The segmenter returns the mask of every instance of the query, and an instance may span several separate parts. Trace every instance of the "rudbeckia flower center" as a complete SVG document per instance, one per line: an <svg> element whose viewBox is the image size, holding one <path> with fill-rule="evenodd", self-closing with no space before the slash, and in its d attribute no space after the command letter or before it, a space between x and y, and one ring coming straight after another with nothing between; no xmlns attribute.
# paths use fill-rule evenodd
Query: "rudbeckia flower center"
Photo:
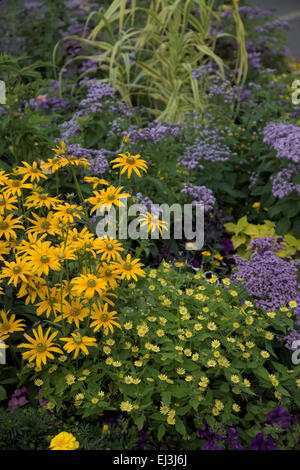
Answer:
<svg viewBox="0 0 300 470"><path fill-rule="evenodd" d="M5 332L10 330L11 326L8 322L3 323L0 327L0 331L5 331Z"/></svg>
<svg viewBox="0 0 300 470"><path fill-rule="evenodd" d="M42 263L46 263L50 260L49 259L46 255L42 255L44 256L41 256L40 260Z"/></svg>
<svg viewBox="0 0 300 470"><path fill-rule="evenodd" d="M49 229L50 225L50 222L46 221L43 221L41 225L41 229L42 228L46 230Z"/></svg>
<svg viewBox="0 0 300 470"><path fill-rule="evenodd" d="M109 194L108 196L108 200L113 201L115 199L115 195L113 194Z"/></svg>
<svg viewBox="0 0 300 470"><path fill-rule="evenodd" d="M47 199L47 195L45 194L40 194L40 196L39 196L41 200L46 200Z"/></svg>
<svg viewBox="0 0 300 470"><path fill-rule="evenodd" d="M13 272L16 274L17 274L21 272L21 270L20 266L16 266L13 268Z"/></svg>
<svg viewBox="0 0 300 470"><path fill-rule="evenodd" d="M110 269L107 269L105 272L106 275L109 276L113 273L112 272Z"/></svg>
<svg viewBox="0 0 300 470"><path fill-rule="evenodd" d="M74 210L75 209L69 208L67 208L66 211L67 214L73 214Z"/></svg>
<svg viewBox="0 0 300 470"><path fill-rule="evenodd" d="M44 352L48 349L47 348L46 344L42 343L38 343L36 347L36 350L40 353Z"/></svg>
<svg viewBox="0 0 300 470"><path fill-rule="evenodd" d="M5 205L5 201L4 198L1 198L0 200L0 204L1 206Z"/></svg>
<svg viewBox="0 0 300 470"><path fill-rule="evenodd" d="M126 262L124 265L124 269L129 271L130 269L131 271L132 265L131 267L131 263Z"/></svg>
<svg viewBox="0 0 300 470"><path fill-rule="evenodd" d="M70 315L74 317L78 316L80 313L80 309L75 307L72 307L70 311Z"/></svg>
<svg viewBox="0 0 300 470"><path fill-rule="evenodd" d="M126 158L126 162L129 164L134 164L135 162L135 161L134 157L131 156Z"/></svg>
<svg viewBox="0 0 300 470"><path fill-rule="evenodd" d="M106 314L102 314L100 317L101 321L107 321L108 319L108 315Z"/></svg>
<svg viewBox="0 0 300 470"><path fill-rule="evenodd" d="M96 281L93 279L89 279L87 283L89 287L95 287L96 285Z"/></svg>
<svg viewBox="0 0 300 470"><path fill-rule="evenodd" d="M81 344L82 342L81 336L77 335L79 336L75 336L74 338L74 342L77 344Z"/></svg>
<svg viewBox="0 0 300 470"><path fill-rule="evenodd" d="M65 257L64 253L59 253L58 256L60 259L64 259Z"/></svg>
<svg viewBox="0 0 300 470"><path fill-rule="evenodd" d="M85 245L86 248L91 248L92 247L92 243L90 242L86 242Z"/></svg>
<svg viewBox="0 0 300 470"><path fill-rule="evenodd" d="M21 184L20 181L16 180L13 180L12 185L14 187L20 187Z"/></svg>
<svg viewBox="0 0 300 470"><path fill-rule="evenodd" d="M110 243L109 242L106 246L106 247L108 250L112 250L113 249L113 245Z"/></svg>
<svg viewBox="0 0 300 470"><path fill-rule="evenodd" d="M1 222L0 223L0 230L6 230L9 226L8 222L4 221L3 221Z"/></svg>

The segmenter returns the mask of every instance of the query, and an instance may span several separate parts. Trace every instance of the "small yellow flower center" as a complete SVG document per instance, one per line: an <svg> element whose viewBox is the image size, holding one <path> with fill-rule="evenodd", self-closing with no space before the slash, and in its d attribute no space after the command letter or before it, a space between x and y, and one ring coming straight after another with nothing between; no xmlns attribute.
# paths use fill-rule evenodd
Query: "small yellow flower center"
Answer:
<svg viewBox="0 0 300 470"><path fill-rule="evenodd" d="M73 214L74 210L75 209L73 209L69 207L69 208L66 209L66 213L69 214Z"/></svg>
<svg viewBox="0 0 300 470"><path fill-rule="evenodd" d="M60 259L64 259L65 257L64 253L59 253L58 256Z"/></svg>
<svg viewBox="0 0 300 470"><path fill-rule="evenodd" d="M15 187L20 187L21 186L21 182L18 180L13 180L12 182L12 186Z"/></svg>
<svg viewBox="0 0 300 470"><path fill-rule="evenodd" d="M79 237L76 233L73 237L73 240L76 241L77 241Z"/></svg>
<svg viewBox="0 0 300 470"><path fill-rule="evenodd" d="M87 283L88 287L95 287L96 285L96 281L93 279L89 279Z"/></svg>
<svg viewBox="0 0 300 470"><path fill-rule="evenodd" d="M45 255L41 256L40 260L42 263L46 263L49 262L49 258Z"/></svg>
<svg viewBox="0 0 300 470"><path fill-rule="evenodd" d="M107 321L108 319L108 315L106 314L102 314L100 317L101 321Z"/></svg>
<svg viewBox="0 0 300 470"><path fill-rule="evenodd" d="M82 342L81 336L78 335L74 337L74 342L77 344L81 344Z"/></svg>
<svg viewBox="0 0 300 470"><path fill-rule="evenodd" d="M36 345L36 349L38 353L42 353L46 351L47 349L47 347L45 343L39 343Z"/></svg>
<svg viewBox="0 0 300 470"><path fill-rule="evenodd" d="M113 248L113 244L109 243L106 245L106 247L108 250L112 250Z"/></svg>
<svg viewBox="0 0 300 470"><path fill-rule="evenodd" d="M48 221L43 221L41 224L41 228L45 230L48 230L50 226L50 222Z"/></svg>
<svg viewBox="0 0 300 470"><path fill-rule="evenodd" d="M40 194L39 197L41 200L46 200L48 196L46 195L48 194Z"/></svg>
<svg viewBox="0 0 300 470"><path fill-rule="evenodd" d="M5 201L4 198L1 198L0 200L0 204L1 206L5 205Z"/></svg>
<svg viewBox="0 0 300 470"><path fill-rule="evenodd" d="M85 245L86 248L91 248L92 247L92 243L90 242L86 242Z"/></svg>
<svg viewBox="0 0 300 470"><path fill-rule="evenodd" d="M134 157L130 156L131 157L127 157L126 162L131 165L135 163L135 161Z"/></svg>
<svg viewBox="0 0 300 470"><path fill-rule="evenodd" d="M76 307L72 307L70 311L70 315L74 317L78 316L80 313L80 309Z"/></svg>
<svg viewBox="0 0 300 470"><path fill-rule="evenodd" d="M0 331L5 331L5 332L10 330L11 329L11 325L7 322L5 322L1 325L0 326Z"/></svg>
<svg viewBox="0 0 300 470"><path fill-rule="evenodd" d="M58 226L59 229L63 229L64 225L61 223L59 223Z"/></svg>
<svg viewBox="0 0 300 470"><path fill-rule="evenodd" d="M0 230L6 230L9 226L8 222L4 221L1 221L0 224Z"/></svg>
<svg viewBox="0 0 300 470"><path fill-rule="evenodd" d="M113 194L109 194L108 196L108 200L112 201L115 200L115 195Z"/></svg>
<svg viewBox="0 0 300 470"><path fill-rule="evenodd" d="M131 263L127 262L124 264L124 269L129 271L129 269L130 271L132 267Z"/></svg>
<svg viewBox="0 0 300 470"><path fill-rule="evenodd" d="M110 276L112 273L113 272L109 269L108 268L105 272L106 276Z"/></svg>
<svg viewBox="0 0 300 470"><path fill-rule="evenodd" d="M17 274L21 272L21 270L20 266L16 266L13 268L13 272L16 274Z"/></svg>

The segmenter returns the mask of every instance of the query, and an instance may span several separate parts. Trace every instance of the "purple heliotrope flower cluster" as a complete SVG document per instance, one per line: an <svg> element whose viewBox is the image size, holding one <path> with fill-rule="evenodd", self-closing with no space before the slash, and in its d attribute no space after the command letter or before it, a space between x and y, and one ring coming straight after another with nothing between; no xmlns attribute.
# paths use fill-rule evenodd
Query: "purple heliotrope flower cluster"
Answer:
<svg viewBox="0 0 300 470"><path fill-rule="evenodd" d="M278 158L285 158L294 162L295 163L300 163L300 127L292 124L287 124L275 122L271 122L265 127L263 131L264 137L264 142L268 143L272 149L276 150Z"/></svg>
<svg viewBox="0 0 300 470"><path fill-rule="evenodd" d="M97 175L105 173L109 164L105 156L106 155L111 155L115 153L105 149L101 149L97 150L83 148L78 144L69 144L68 147L68 152L69 154L79 158L85 158L90 162L90 166L91 174L97 176Z"/></svg>
<svg viewBox="0 0 300 470"><path fill-rule="evenodd" d="M291 179L294 175L298 175L300 171L300 164L296 164L290 163L288 166L279 172L273 177L272 186L272 192L274 196L280 199L284 197L289 195L291 192L296 191L300 196L300 185L292 182Z"/></svg>
<svg viewBox="0 0 300 470"><path fill-rule="evenodd" d="M170 135L174 137L181 137L181 127L179 124L169 123L170 122L163 123L155 120L155 121L149 123L148 126L140 129L135 125L130 126L126 132L123 132L123 135L130 135L130 142L135 143L142 141L148 141L156 143L162 140L167 136Z"/></svg>
<svg viewBox="0 0 300 470"><path fill-rule="evenodd" d="M190 183L184 183L184 188L180 191L184 194L186 194L194 199L192 202L192 205L203 204L204 206L204 211L206 212L213 209L214 206L216 202L216 200L213 194L213 191L205 186L201 186L193 185Z"/></svg>
<svg viewBox="0 0 300 470"><path fill-rule="evenodd" d="M300 305L299 283L297 281L297 267L300 263L296 261L293 262L279 257L273 252L281 248L280 240L271 237L252 240L248 249L253 252L249 260L240 257L236 255L233 257L237 264L237 270L232 276L233 282L237 282L237 278L242 278L241 284L245 287L249 295L253 296L256 306L264 309L268 311L276 309L286 305L289 301L294 300ZM294 310L297 317L297 323L300 324L300 315L299 306Z"/></svg>
<svg viewBox="0 0 300 470"><path fill-rule="evenodd" d="M194 144L186 148L184 154L179 160L181 164L191 170L196 168L202 170L204 162L210 162L214 163L219 162L226 162L232 157L236 156L224 142L225 138L228 134L228 129L220 129L216 126L208 125L203 126L196 126L199 130L200 136L196 138Z"/></svg>

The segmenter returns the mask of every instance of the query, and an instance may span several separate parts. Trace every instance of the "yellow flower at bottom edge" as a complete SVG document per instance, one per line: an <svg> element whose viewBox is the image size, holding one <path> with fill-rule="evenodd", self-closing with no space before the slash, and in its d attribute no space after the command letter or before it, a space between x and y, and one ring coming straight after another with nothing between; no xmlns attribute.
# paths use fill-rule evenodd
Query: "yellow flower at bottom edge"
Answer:
<svg viewBox="0 0 300 470"><path fill-rule="evenodd" d="M79 443L76 439L71 433L65 432L61 432L52 439L49 447L51 451L52 450L74 450L78 449L79 445Z"/></svg>

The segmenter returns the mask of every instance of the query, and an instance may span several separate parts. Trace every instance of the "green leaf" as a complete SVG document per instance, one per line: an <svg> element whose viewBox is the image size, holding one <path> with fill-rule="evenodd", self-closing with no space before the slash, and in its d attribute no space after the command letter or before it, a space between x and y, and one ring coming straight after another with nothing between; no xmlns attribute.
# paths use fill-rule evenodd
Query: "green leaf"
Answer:
<svg viewBox="0 0 300 470"><path fill-rule="evenodd" d="M175 427L178 432L182 435L185 435L186 433L186 429L182 420L177 416L176 418Z"/></svg>
<svg viewBox="0 0 300 470"><path fill-rule="evenodd" d="M164 435L166 431L166 428L164 424L160 424L158 428L157 434L158 440L161 440Z"/></svg>
<svg viewBox="0 0 300 470"><path fill-rule="evenodd" d="M0 385L0 401L5 400L7 398L7 394L5 389L4 387Z"/></svg>

